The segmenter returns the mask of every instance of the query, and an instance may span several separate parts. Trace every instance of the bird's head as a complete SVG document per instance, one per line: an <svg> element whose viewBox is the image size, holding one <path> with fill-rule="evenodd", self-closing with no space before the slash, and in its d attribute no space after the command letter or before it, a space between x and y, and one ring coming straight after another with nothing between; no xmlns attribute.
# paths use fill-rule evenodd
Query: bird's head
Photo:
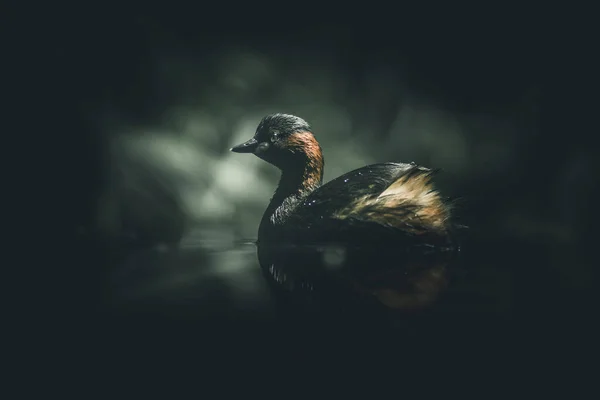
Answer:
<svg viewBox="0 0 600 400"><path fill-rule="evenodd" d="M320 146L313 134L310 125L302 118L287 114L272 114L264 117L260 122L253 138L239 145L232 147L231 151L238 153L251 153L284 171L299 168L304 169L309 166L322 171L323 165L323 159Z"/></svg>

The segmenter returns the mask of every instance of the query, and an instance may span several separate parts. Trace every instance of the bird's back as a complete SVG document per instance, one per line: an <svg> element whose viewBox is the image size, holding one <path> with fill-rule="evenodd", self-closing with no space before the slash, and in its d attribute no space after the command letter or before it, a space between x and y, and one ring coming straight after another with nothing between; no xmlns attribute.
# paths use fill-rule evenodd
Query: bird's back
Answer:
<svg viewBox="0 0 600 400"><path fill-rule="evenodd" d="M366 166L349 172L319 187L295 203L286 205L289 209L281 217L272 220L272 231L278 240L288 239L295 242L323 242L334 241L361 245L370 243L377 244L397 243L402 240L415 240L422 242L428 239L435 240L445 238L449 211L437 192L433 189L430 180L434 171L414 164L392 163L382 163Z"/></svg>

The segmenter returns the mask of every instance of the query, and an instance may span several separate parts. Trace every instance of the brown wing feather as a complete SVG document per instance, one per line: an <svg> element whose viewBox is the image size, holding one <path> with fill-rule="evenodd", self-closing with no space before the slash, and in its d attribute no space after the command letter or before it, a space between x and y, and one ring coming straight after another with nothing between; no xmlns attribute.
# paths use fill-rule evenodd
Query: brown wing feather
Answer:
<svg viewBox="0 0 600 400"><path fill-rule="evenodd" d="M416 168L399 177L378 195L372 195L362 196L337 212L334 217L338 219L354 218L376 222L383 225L412 230L416 233L434 230L444 230L449 216L449 210L431 184L431 178L434 171Z"/></svg>

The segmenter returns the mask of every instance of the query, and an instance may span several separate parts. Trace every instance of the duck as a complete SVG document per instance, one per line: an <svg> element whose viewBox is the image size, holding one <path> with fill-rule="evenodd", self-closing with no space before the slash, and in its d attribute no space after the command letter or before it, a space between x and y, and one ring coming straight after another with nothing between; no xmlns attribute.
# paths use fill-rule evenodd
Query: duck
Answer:
<svg viewBox="0 0 600 400"><path fill-rule="evenodd" d="M322 149L310 124L302 118L291 114L277 113L264 116L260 121L253 137L245 142L231 148L231 152L252 154L281 170L279 183L260 221L256 243L263 248L291 245L298 246L326 246L343 249L346 258L377 265L387 265L390 258L397 259L410 249L426 249L430 251L453 251L458 247L453 237L452 206L450 200L443 198L433 184L433 177L439 171L412 163L387 162L368 165L348 172L323 184L325 162ZM282 276L281 271L274 270L272 261L264 261L272 276ZM354 257L346 249L355 249ZM375 251L363 251L372 248L380 249Z"/></svg>

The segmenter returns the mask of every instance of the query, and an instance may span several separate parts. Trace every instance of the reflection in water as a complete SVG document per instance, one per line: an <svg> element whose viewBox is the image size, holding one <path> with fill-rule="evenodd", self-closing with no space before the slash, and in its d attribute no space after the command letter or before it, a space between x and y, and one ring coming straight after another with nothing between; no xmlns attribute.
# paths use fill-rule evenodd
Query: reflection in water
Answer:
<svg viewBox="0 0 600 400"><path fill-rule="evenodd" d="M112 276L111 301L116 310L128 313L141 313L165 317L183 316L197 320L209 317L236 319L260 315L273 318L310 314L364 316L366 312L374 317L388 311L414 311L432 304L447 285L449 265L454 255L448 252L427 253L423 249L401 250L392 248L324 246L258 246L247 241L243 243L230 243L228 248L209 242L171 248L156 248L139 251L131 255L117 266Z"/></svg>
<svg viewBox="0 0 600 400"><path fill-rule="evenodd" d="M268 280L281 297L306 305L311 304L321 307L340 306L347 309L349 305L380 307L403 311L414 311L431 305L439 296L448 283L448 271L450 263L455 259L455 253L450 251L429 251L425 248L396 248L380 246L361 247L336 245L310 246L300 246L258 245L259 262Z"/></svg>

